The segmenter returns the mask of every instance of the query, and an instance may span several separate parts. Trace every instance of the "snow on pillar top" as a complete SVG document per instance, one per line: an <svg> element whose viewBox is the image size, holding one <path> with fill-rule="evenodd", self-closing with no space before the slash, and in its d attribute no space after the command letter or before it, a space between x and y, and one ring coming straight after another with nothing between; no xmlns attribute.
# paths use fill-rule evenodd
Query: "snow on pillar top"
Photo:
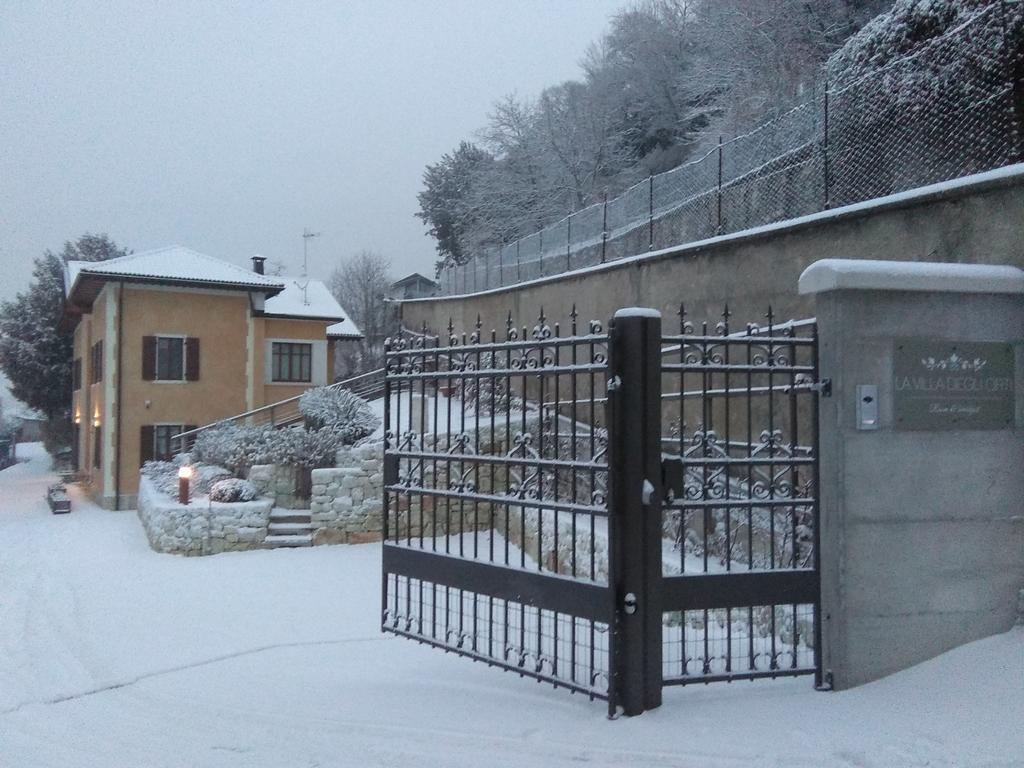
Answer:
<svg viewBox="0 0 1024 768"><path fill-rule="evenodd" d="M824 259L815 262L805 269L798 280L799 294L811 294L839 290L873 290L1016 294L1024 292L1024 270L1008 265L988 265L948 263L844 259Z"/></svg>
<svg viewBox="0 0 1024 768"><path fill-rule="evenodd" d="M626 308L621 308L615 312L614 318L635 317L661 318L661 312L653 308L637 307L628 307Z"/></svg>

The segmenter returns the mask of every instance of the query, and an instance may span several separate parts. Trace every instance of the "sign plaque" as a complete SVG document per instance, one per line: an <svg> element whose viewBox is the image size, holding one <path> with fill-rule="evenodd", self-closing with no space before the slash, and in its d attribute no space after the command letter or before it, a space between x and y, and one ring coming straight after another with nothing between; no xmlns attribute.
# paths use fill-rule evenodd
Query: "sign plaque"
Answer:
<svg viewBox="0 0 1024 768"><path fill-rule="evenodd" d="M959 342L924 340L898 340L895 345L893 361L894 382L893 393L894 428L898 430L989 430L1011 428L1014 423L1015 392L1013 347L1010 343L988 342Z"/></svg>

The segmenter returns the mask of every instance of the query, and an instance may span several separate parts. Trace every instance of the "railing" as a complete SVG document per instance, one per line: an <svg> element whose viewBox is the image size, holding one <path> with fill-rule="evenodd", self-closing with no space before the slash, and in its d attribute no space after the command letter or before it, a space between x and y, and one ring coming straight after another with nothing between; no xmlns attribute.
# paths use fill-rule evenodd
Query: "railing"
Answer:
<svg viewBox="0 0 1024 768"><path fill-rule="evenodd" d="M257 426L285 427L301 423L304 418L299 408L300 395L279 401L181 433L174 440L178 440L178 453L190 451L199 434L216 427L228 424L245 424ZM347 390L365 399L372 399L382 396L384 391L384 369L380 368L328 385L329 390Z"/></svg>
<svg viewBox="0 0 1024 768"><path fill-rule="evenodd" d="M440 272L441 295L467 294L524 282L663 248L730 234L993 169L1024 160L1021 125L1024 90L1020 78L1021 3L992 3L963 23L857 80L830 83L825 80L805 102L745 134L719 143L698 159L641 181L614 198L595 203L527 236Z"/></svg>

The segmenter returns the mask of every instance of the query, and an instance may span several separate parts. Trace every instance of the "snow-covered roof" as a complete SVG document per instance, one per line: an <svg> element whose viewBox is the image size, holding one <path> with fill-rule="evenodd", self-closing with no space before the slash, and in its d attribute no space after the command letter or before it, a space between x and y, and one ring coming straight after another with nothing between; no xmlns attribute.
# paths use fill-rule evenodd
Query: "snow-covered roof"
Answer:
<svg viewBox="0 0 1024 768"><path fill-rule="evenodd" d="M414 272L399 280L392 283L392 287L404 286L409 283L420 281L424 281L435 286L438 284L433 280L417 272Z"/></svg>
<svg viewBox="0 0 1024 768"><path fill-rule="evenodd" d="M326 334L328 338L339 338L362 339L363 335L357 326L348 319L347 320L333 324L327 327Z"/></svg>
<svg viewBox="0 0 1024 768"><path fill-rule="evenodd" d="M264 315L287 317L330 320L338 321L327 329L329 337L331 328L343 326L345 333L333 335L362 336L357 328L323 282L305 278L280 277L285 289L279 294L265 301Z"/></svg>
<svg viewBox="0 0 1024 768"><path fill-rule="evenodd" d="M283 288L282 280L265 276L223 260L180 246L170 246L99 262L69 261L66 266L66 290L70 297L78 282L86 277L107 278L120 278L216 285L261 289L276 293Z"/></svg>

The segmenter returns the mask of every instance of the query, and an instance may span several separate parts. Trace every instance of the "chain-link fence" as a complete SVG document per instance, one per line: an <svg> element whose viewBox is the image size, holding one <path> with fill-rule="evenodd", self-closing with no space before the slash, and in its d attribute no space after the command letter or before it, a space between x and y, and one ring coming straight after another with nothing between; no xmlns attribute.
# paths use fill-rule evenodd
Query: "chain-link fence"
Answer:
<svg viewBox="0 0 1024 768"><path fill-rule="evenodd" d="M1008 1L991 4L954 29L860 79L817 89L805 102L748 133L723 142L701 158L638 183L616 197L578 211L536 233L441 273L441 293L450 295L509 285L666 247L740 231L1024 161L1021 126L1024 115L1024 60L1021 49L1021 3Z"/></svg>

